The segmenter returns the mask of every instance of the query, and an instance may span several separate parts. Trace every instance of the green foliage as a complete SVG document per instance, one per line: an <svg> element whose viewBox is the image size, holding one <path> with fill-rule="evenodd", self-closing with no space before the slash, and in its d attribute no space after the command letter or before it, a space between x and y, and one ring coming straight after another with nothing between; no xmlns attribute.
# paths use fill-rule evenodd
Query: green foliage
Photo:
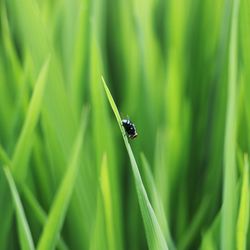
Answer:
<svg viewBox="0 0 250 250"><path fill-rule="evenodd" d="M60 232L66 213L73 191L75 184L79 166L80 166L79 162L79 157L81 149L82 143L83 138L85 130L85 125L87 117L82 123L76 138L75 142L72 149L72 152L67 170L59 187L57 193L55 197L49 214L45 225L39 241L37 249L54 249L56 241Z"/></svg>
<svg viewBox="0 0 250 250"><path fill-rule="evenodd" d="M241 192L240 203L237 224L237 249L246 249L247 237L248 228L249 220L249 201L250 203L249 194L249 165L247 156L245 154L244 165L243 176Z"/></svg>
<svg viewBox="0 0 250 250"><path fill-rule="evenodd" d="M126 133L122 126L122 121L119 112L117 108L110 92L103 78L102 77L103 84L109 101L117 120L118 125L121 131L124 141L130 160L135 181L135 184L140 207L145 227L148 243L150 249L168 249L165 239L154 211L151 205L140 174L135 158L130 145L127 138Z"/></svg>
<svg viewBox="0 0 250 250"><path fill-rule="evenodd" d="M93 250L184 249L250 249L249 210L250 98L250 0L190 0L186 1L168 0L148 1L104 0L0 0L0 226L0 249L89 249ZM124 119L127 115L136 126L138 137L133 140L128 139L122 126L120 113ZM106 95L114 112L120 131L108 104Z"/></svg>
<svg viewBox="0 0 250 250"><path fill-rule="evenodd" d="M236 104L237 88L236 90L238 72L237 55L237 42L238 25L239 5L240 1L234 1L232 9L232 17L229 42L228 81L228 95L226 117L225 137L224 144L224 163L223 194L222 214L221 237L221 248L226 250L235 249L236 243L235 237L236 219L236 208L237 204L236 189L236 123L237 119Z"/></svg>
<svg viewBox="0 0 250 250"><path fill-rule="evenodd" d="M19 237L22 250L23 249L25 249L30 250L35 249L30 230L26 218L23 208L17 189L14 181L10 171L6 165L4 168L5 175L8 181L8 182L11 192L15 206L16 214L17 218Z"/></svg>

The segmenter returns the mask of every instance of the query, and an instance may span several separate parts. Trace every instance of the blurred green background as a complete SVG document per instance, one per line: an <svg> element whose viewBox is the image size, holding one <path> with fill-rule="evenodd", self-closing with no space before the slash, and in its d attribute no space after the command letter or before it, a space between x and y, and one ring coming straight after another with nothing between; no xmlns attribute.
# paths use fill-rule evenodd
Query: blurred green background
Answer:
<svg viewBox="0 0 250 250"><path fill-rule="evenodd" d="M160 249L150 243L161 238L147 230L158 225L166 243L162 249L226 249L250 249L249 216L249 176L248 157L250 147L250 0L145 0L0 0L0 249L84 249L117 250ZM148 211L139 206L140 196L137 192L129 158L102 84L101 75L105 79L122 117L129 117L136 125L138 137L130 142L149 200L157 219L153 225L141 215Z"/></svg>

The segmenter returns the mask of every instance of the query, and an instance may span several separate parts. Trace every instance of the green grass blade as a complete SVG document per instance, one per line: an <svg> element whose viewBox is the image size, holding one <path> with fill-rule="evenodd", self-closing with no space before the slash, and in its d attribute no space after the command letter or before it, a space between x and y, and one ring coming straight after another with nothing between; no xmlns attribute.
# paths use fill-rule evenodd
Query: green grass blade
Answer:
<svg viewBox="0 0 250 250"><path fill-rule="evenodd" d="M35 249L30 229L28 225L24 211L18 192L14 181L10 171L8 167L4 167L4 172L6 176L11 192L15 207L16 211L18 226L18 230L21 246L23 250L28 250Z"/></svg>
<svg viewBox="0 0 250 250"><path fill-rule="evenodd" d="M235 194L236 184L236 156L235 158L236 150L236 122L237 118L236 111L236 95L237 91L236 87L237 83L237 69L238 65L237 54L238 22L238 18L239 6L240 0L234 0L233 2L232 13L231 28L229 46L228 83L228 98L227 103L226 126L225 130L224 153L224 167L223 200L222 213L221 236L221 249L226 250L231 250L235 249L235 245L236 211L236 198Z"/></svg>
<svg viewBox="0 0 250 250"><path fill-rule="evenodd" d="M213 222L211 222L211 224L209 228L204 232L202 236L202 240L201 245L199 249L202 250L215 250L220 249L219 244L220 235L219 233L220 229L221 217L221 212L219 212L216 217L215 217Z"/></svg>
<svg viewBox="0 0 250 250"><path fill-rule="evenodd" d="M37 220L41 225L43 225L45 224L47 219L47 215L46 213L40 205L30 190L25 184L22 188L23 194L24 197L31 209L32 213ZM59 237L57 244L57 248L60 250L67 250L68 248L67 246L61 237Z"/></svg>
<svg viewBox="0 0 250 250"><path fill-rule="evenodd" d="M209 197L204 197L200 204L199 208L198 208L196 213L190 224L180 241L177 247L178 250L188 249L190 244L195 236L196 236L199 231L200 226L206 216L206 214L210 207L211 201L210 203Z"/></svg>
<svg viewBox="0 0 250 250"><path fill-rule="evenodd" d="M114 230L113 213L112 208L113 210L112 203L112 196L110 184L110 180L107 163L107 157L105 154L103 157L101 169L101 188L104 206L106 224L107 232L108 245L108 249L113 250L117 249L115 240L114 235Z"/></svg>
<svg viewBox="0 0 250 250"><path fill-rule="evenodd" d="M87 115L86 113L83 119L75 141L73 146L72 153L67 170L63 179L61 183L55 198L50 212L48 216L47 222L44 227L42 234L39 240L37 250L43 250L54 249L57 240L65 217L66 213L73 191L76 181L78 170L80 164L78 162L84 135L86 126L87 119Z"/></svg>
<svg viewBox="0 0 250 250"><path fill-rule="evenodd" d="M95 213L95 220L93 225L92 234L90 242L89 250L104 250L108 249L108 244L106 235L103 233L105 230L105 224L104 217L105 217L104 213L103 204L101 200L101 195L99 191L97 198L97 205Z"/></svg>
<svg viewBox="0 0 250 250"><path fill-rule="evenodd" d="M249 194L249 167L247 155L245 155L244 163L243 178L242 186L241 191L241 195L239 211L237 223L237 234L236 238L237 242L237 249L240 250L246 249L248 227L249 223L249 201L250 203Z"/></svg>
<svg viewBox="0 0 250 250"><path fill-rule="evenodd" d="M22 187L22 192L24 197L31 208L34 216L41 225L43 225L45 224L47 219L47 215L43 209L39 204L28 187L24 184ZM0 144L0 161L9 166L11 166L11 161L9 157ZM67 250L68 248L62 238L59 238L58 243L58 249L63 250Z"/></svg>
<svg viewBox="0 0 250 250"><path fill-rule="evenodd" d="M135 180L136 189L140 207L144 223L149 249L168 249L165 239L154 211L151 205L147 194L144 186L142 180L136 161L129 143L124 130L121 125L121 117L110 92L107 86L103 77L102 76L103 85L107 96L113 111L115 115L123 137L126 148L127 149L131 164L133 173Z"/></svg>
<svg viewBox="0 0 250 250"><path fill-rule="evenodd" d="M1 144L0 147L0 162L2 162L4 166L5 164L7 165L11 165L11 161L7 154L3 148Z"/></svg>
<svg viewBox="0 0 250 250"><path fill-rule="evenodd" d="M124 129L123 131L121 123L121 118L118 110L115 103L109 90L103 77L102 76L103 85L107 96L111 106L116 118L121 131L123 135L123 138L126 139L126 137L124 133Z"/></svg>
<svg viewBox="0 0 250 250"><path fill-rule="evenodd" d="M142 164L145 175L146 181L148 184L149 191L151 194L152 198L152 202L154 206L156 215L161 227L163 232L166 237L166 240L169 247L169 249L175 249L175 247L172 239L170 233L163 205L161 200L158 194L158 191L156 187L154 178L150 169L149 163L148 162L144 154L142 152L141 154Z"/></svg>
<svg viewBox="0 0 250 250"><path fill-rule="evenodd" d="M22 130L16 145L12 160L12 164L15 177L21 180L25 177L26 173L26 169L27 167L25 163L28 157L30 150L32 142L32 136L38 120L41 109L43 98L44 92L46 85L46 77L48 72L50 57L49 57L44 64L39 74L33 93L29 106L27 116L24 123Z"/></svg>

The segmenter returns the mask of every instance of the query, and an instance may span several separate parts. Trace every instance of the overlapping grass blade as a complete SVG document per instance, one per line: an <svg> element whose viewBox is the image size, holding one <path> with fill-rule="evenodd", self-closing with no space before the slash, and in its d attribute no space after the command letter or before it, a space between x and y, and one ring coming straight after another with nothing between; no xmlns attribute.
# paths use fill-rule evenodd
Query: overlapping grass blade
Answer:
<svg viewBox="0 0 250 250"><path fill-rule="evenodd" d="M90 9L90 0L82 2L81 3L79 7L78 17L76 21L77 22L76 31L74 39L76 43L75 44L73 53L72 58L73 58L72 63L73 64L72 71L72 77L70 87L72 89L70 89L72 100L73 105L75 109L79 109L82 96L79 95L83 93L81 91L82 85L78 83L82 80L81 79L83 72L82 66L86 64L87 59L88 43L88 39L85 39L88 34L89 30L88 22L87 21L89 17L90 13L90 11L86 11L86 9ZM73 12L73 15L75 15L75 12Z"/></svg>
<svg viewBox="0 0 250 250"><path fill-rule="evenodd" d="M143 168L145 174L145 178L148 185L149 191L151 193L152 199L152 203L153 203L156 215L159 222L162 230L165 236L166 236L166 240L170 250L175 249L175 247L172 239L170 233L163 205L158 193L155 183L154 178L150 169L149 164L144 154L142 153L141 152L141 156Z"/></svg>
<svg viewBox="0 0 250 250"><path fill-rule="evenodd" d="M8 156L4 149L3 148L1 144L0 147L0 162L4 163L2 164L5 165L3 164L10 165L11 165L11 161Z"/></svg>
<svg viewBox="0 0 250 250"><path fill-rule="evenodd" d="M66 213L72 194L76 181L79 166L80 166L79 162L78 162L86 126L87 118L87 114L85 114L84 118L83 118L75 141L72 149L72 153L67 170L63 179L60 185L57 193L53 203L41 236L39 240L37 250L49 249L53 249L58 238L61 228L63 224Z"/></svg>
<svg viewBox="0 0 250 250"><path fill-rule="evenodd" d="M10 188L15 207L18 225L18 230L21 247L24 250L31 250L35 249L30 229L28 224L26 218L23 208L17 189L11 173L7 165L3 168Z"/></svg>
<svg viewBox="0 0 250 250"><path fill-rule="evenodd" d="M249 169L248 158L246 154L245 156L244 163L242 188L241 189L241 195L239 211L237 223L237 228L236 232L237 232L236 238L237 244L237 249L240 250L246 249L248 227L249 223L249 204L250 200L249 189Z"/></svg>
<svg viewBox="0 0 250 250"><path fill-rule="evenodd" d="M41 225L43 225L45 224L47 219L47 215L43 209L35 198L30 190L26 185L27 184L23 184L21 189L24 197L28 204L31 208L34 216ZM2 160L2 163L8 166L11 166L11 161L9 157L0 144L0 163ZM58 249L65 250L69 249L68 248L63 240L64 239L59 238L58 243Z"/></svg>
<svg viewBox="0 0 250 250"><path fill-rule="evenodd" d="M236 100L237 90L236 86L237 82L237 69L238 65L237 54L237 37L238 18L239 6L240 0L234 0L233 2L232 13L231 28L229 46L228 85L228 98L227 103L226 126L225 130L224 151L224 172L223 195L222 217L221 230L221 249L226 250L231 250L235 249L235 245L236 211L236 199L235 195L236 183L236 162L235 158L236 148L236 123L237 119L236 110Z"/></svg>
<svg viewBox="0 0 250 250"><path fill-rule="evenodd" d="M97 197L97 206L95 214L95 221L93 227L92 234L90 242L89 250L104 250L108 249L107 246L108 246L107 239L106 235L104 234L105 228L105 222L104 217L105 217L104 213L103 204L101 200L102 198L100 192Z"/></svg>
<svg viewBox="0 0 250 250"><path fill-rule="evenodd" d="M60 67L61 59L55 52L55 49L53 45L53 35L52 33L55 23L48 23L51 25L46 25L46 18L43 18L43 14L40 8L40 3L33 0L23 0L21 1L11 0L6 3L10 15L15 16L15 23L20 32L20 40L27 50L28 54L31 58L34 66L33 71L35 73L39 72L41 66L51 53L51 58L50 69L48 73L48 83L46 93L44 100L43 110L49 118L49 120L55 131L55 136L59 138L64 156L69 155L70 150L74 137L74 131L76 131L76 119L74 111L71 107L65 88L64 76ZM61 9L61 5L63 1L59 1L55 12L62 10ZM42 3L46 5L47 1ZM57 168L54 169L57 173Z"/></svg>
<svg viewBox="0 0 250 250"><path fill-rule="evenodd" d="M210 202L209 197L204 197L193 219L192 218L192 222L186 230L177 247L178 250L188 249L189 246L199 230L199 226L200 227L209 208Z"/></svg>
<svg viewBox="0 0 250 250"><path fill-rule="evenodd" d="M136 189L140 207L144 223L149 249L168 249L165 239L154 211L151 205L147 194L144 186L142 180L136 161L129 143L121 124L121 119L117 108L110 92L107 86L103 77L102 76L103 85L107 96L113 111L115 115L123 137L126 148L127 149L131 164L133 173L135 180Z"/></svg>
<svg viewBox="0 0 250 250"><path fill-rule="evenodd" d="M219 235L221 219L221 212L219 212L210 226L203 235L201 244L200 249L203 250L215 250L220 249L219 245L220 235Z"/></svg>
<svg viewBox="0 0 250 250"><path fill-rule="evenodd" d="M113 215L112 198L111 200L112 195L110 185L110 180L107 163L107 157L105 154L103 157L101 169L101 188L104 206L106 225L107 236L108 242L108 249L112 250L116 250L117 248L114 236L114 230Z"/></svg>
<svg viewBox="0 0 250 250"><path fill-rule="evenodd" d="M41 109L44 92L46 85L46 78L50 60L50 56L44 64L39 74L37 82L36 82L32 97L29 106L28 112L19 138L16 145L12 160L12 164L13 168L14 176L20 180L24 180L22 179L25 178L27 167L24 161L27 161L30 151L32 143L33 133L37 123Z"/></svg>
<svg viewBox="0 0 250 250"><path fill-rule="evenodd" d="M23 194L24 197L31 209L33 215L41 225L45 225L47 220L47 215L43 209L39 204L32 193L27 186L24 185L22 188ZM61 250L67 250L68 248L67 246L61 237L59 237L57 245L57 248Z"/></svg>
<svg viewBox="0 0 250 250"><path fill-rule="evenodd" d="M41 109L42 101L45 88L46 84L46 77L50 60L50 56L45 62L39 74L33 93L29 106L28 113L26 118L20 135L17 141L13 156L9 165L13 171L13 175L15 179L21 181L26 176L27 166L26 161L28 160L32 144L33 133L36 126ZM11 222L11 218L13 209L11 202L4 205L6 210L7 211L3 212L5 220ZM0 196L0 204L4 204L3 203L4 196ZM4 186L0 191L4 193ZM7 226L10 227L10 222Z"/></svg>

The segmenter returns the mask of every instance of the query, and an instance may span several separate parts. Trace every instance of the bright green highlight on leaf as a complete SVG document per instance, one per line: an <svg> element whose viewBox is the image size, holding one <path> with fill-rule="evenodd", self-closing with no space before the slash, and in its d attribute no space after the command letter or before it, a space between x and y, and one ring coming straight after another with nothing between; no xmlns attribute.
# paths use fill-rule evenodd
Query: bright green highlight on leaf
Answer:
<svg viewBox="0 0 250 250"><path fill-rule="evenodd" d="M244 157L244 162L243 177L241 189L240 202L237 224L237 230L236 228L237 233L236 238L237 236L237 249L240 250L247 249L246 245L247 241L247 235L249 224L249 208L250 198L249 191L250 193L249 178L249 162L248 157L246 154Z"/></svg>
<svg viewBox="0 0 250 250"><path fill-rule="evenodd" d="M31 250L35 249L30 229L26 218L22 204L14 181L11 173L7 165L3 168L4 169L5 175L7 179L11 192L15 207L16 215L17 216L18 230L19 235L22 248L23 249Z"/></svg>
<svg viewBox="0 0 250 250"><path fill-rule="evenodd" d="M111 197L112 195L110 185L110 180L107 163L107 157L105 154L103 157L101 169L101 189L103 198L105 214L106 222L108 243L108 247L110 250L114 250L116 249L116 245L114 236L113 232L114 228L113 219L113 214L112 201Z"/></svg>
<svg viewBox="0 0 250 250"><path fill-rule="evenodd" d="M34 90L29 106L28 112L19 138L16 145L12 161L13 171L15 175L18 179L22 180L25 178L27 165L26 162L29 154L33 139L33 133L39 118L40 112L41 110L43 97L47 81L46 78L48 72L50 61L50 57L48 57L41 70L38 77L37 81L34 86Z"/></svg>

